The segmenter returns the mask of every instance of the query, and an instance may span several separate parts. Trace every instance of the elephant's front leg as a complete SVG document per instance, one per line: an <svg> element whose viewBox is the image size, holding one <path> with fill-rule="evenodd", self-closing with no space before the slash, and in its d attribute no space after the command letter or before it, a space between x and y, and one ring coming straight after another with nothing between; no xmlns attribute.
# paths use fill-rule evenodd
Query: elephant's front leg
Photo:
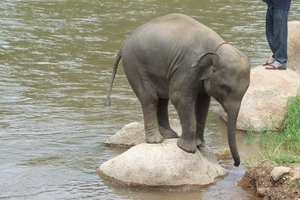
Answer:
<svg viewBox="0 0 300 200"><path fill-rule="evenodd" d="M197 126L195 139L197 144L198 148L202 147L204 148L205 146L204 133L207 115L208 113L210 101L211 97L207 94L205 93L201 93L197 95L196 108L196 114Z"/></svg>
<svg viewBox="0 0 300 200"><path fill-rule="evenodd" d="M158 121L160 134L162 135L164 139L177 138L178 138L178 134L174 131L172 129L170 126L169 122L168 109L168 103L169 99L159 99L157 109Z"/></svg>
<svg viewBox="0 0 300 200"><path fill-rule="evenodd" d="M191 94L186 94L178 95L174 94L171 100L173 104L177 110L182 126L182 134L178 140L177 143L180 148L187 152L191 153L195 153L197 148L197 145L195 140L196 128L195 104L196 98L190 95Z"/></svg>

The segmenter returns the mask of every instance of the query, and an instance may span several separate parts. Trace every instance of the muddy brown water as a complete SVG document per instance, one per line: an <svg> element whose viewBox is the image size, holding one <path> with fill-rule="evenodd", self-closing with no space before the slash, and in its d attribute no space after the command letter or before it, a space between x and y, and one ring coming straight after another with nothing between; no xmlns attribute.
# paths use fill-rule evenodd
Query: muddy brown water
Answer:
<svg viewBox="0 0 300 200"><path fill-rule="evenodd" d="M253 66L260 64L268 57L269 52L264 33L265 4L260 1L202 0L171 1L147 0L120 1L106 0L37 0L33 1L17 0L2 0L0 6L0 199L217 199L254 199L253 193L240 189L236 184L246 170L243 166L230 170L228 176L217 181L214 185L199 191L182 192L174 191L150 191L117 187L100 179L95 171L101 164L126 150L127 149L107 147L100 145L124 125L134 121L142 122L142 112L138 101L127 82L121 66L114 84L111 107L103 107L105 100L114 57L119 47L132 30L141 24L157 16L175 12L188 14L218 32L224 39L237 47L250 57ZM208 146L214 150L227 148L226 126L218 117L218 103L213 101L210 109L205 136ZM242 160L257 152L257 147L244 145L246 134L240 131L236 136ZM299 2L293 2L290 19L297 20L300 7ZM170 105L170 114L172 118L177 118L175 110Z"/></svg>

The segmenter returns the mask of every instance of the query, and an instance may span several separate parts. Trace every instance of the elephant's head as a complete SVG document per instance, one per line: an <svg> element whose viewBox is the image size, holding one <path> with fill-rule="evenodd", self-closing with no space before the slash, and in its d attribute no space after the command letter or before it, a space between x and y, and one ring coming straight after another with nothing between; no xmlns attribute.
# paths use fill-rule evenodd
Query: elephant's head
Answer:
<svg viewBox="0 0 300 200"><path fill-rule="evenodd" d="M203 81L205 91L219 102L227 113L227 125L228 141L232 156L233 156L235 166L239 166L240 160L236 144L235 134L237 119L242 99L250 83L250 68L251 70L250 62L247 56L230 45L225 46L218 51L218 53L209 52L202 55L197 58L192 65L196 70L201 81Z"/></svg>

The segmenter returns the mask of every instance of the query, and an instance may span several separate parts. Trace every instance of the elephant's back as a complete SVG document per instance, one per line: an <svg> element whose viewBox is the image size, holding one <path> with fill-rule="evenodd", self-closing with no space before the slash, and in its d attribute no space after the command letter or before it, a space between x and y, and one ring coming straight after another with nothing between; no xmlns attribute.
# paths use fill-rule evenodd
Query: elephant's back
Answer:
<svg viewBox="0 0 300 200"><path fill-rule="evenodd" d="M138 67L138 66L149 71L150 70L156 74L167 77L179 68L186 67L189 69L194 60L200 55L206 52L213 51L215 47L223 40L220 36L211 29L190 17L182 14L170 14L156 18L144 24L136 29L123 44L122 48L122 63L125 71L134 66Z"/></svg>
<svg viewBox="0 0 300 200"><path fill-rule="evenodd" d="M197 28L204 26L204 25L192 18L188 16L183 14L173 13L174 14L170 14L163 16L158 17L150 21L145 24L145 27L150 26L155 26L155 25L162 28L171 28L173 27L178 29L179 28L187 27L192 28L192 27Z"/></svg>
<svg viewBox="0 0 300 200"><path fill-rule="evenodd" d="M188 39L189 35L209 29L199 22L188 16L181 14L170 14L168 15L162 16L154 19L146 23L139 27L131 34L130 38L134 38L135 40L141 37L144 40L150 39L154 39L175 40L181 38L181 40L185 38Z"/></svg>
<svg viewBox="0 0 300 200"><path fill-rule="evenodd" d="M171 14L163 16L154 19L146 23L139 27L132 33L124 44L127 48L142 51L145 49L148 51L152 49L163 49L166 51L172 51L177 49L175 48L195 48L195 45L201 46L200 43L206 43L210 39L215 41L222 40L219 35L209 28L192 18L186 15L180 14Z"/></svg>

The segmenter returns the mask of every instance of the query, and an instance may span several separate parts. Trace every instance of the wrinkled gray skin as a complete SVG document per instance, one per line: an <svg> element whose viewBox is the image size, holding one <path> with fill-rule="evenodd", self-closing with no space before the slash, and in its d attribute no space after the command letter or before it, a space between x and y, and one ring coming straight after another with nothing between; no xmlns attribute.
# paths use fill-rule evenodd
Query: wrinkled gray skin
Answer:
<svg viewBox="0 0 300 200"><path fill-rule="evenodd" d="M114 68L106 104L110 105L110 95L118 64L121 59L126 76L131 86L141 103L144 116L146 139L147 143L160 143L165 139L178 137L177 133L170 128L167 107L169 99L177 110L182 126L182 134L177 143L180 148L189 153L194 153L197 147L204 147L204 131L211 95L219 102L227 113L228 119L228 140L235 167L240 165L240 160L235 139L236 122L242 99L249 85L250 63L247 56L229 44L221 44L225 41L215 32L209 28L189 17L181 14L170 14L152 20L136 29L123 44L119 51L114 64Z"/></svg>

